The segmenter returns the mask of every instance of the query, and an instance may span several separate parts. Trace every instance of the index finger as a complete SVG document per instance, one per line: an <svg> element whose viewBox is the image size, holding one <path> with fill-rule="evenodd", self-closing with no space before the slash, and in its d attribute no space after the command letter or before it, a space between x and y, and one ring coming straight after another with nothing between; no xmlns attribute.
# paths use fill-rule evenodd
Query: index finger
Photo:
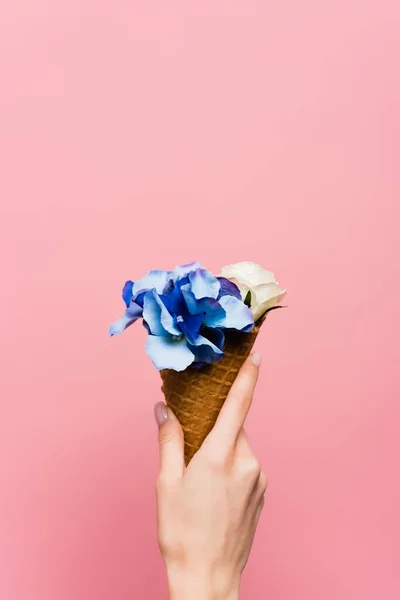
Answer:
<svg viewBox="0 0 400 600"><path fill-rule="evenodd" d="M231 449L236 442L244 423L252 402L254 390L258 379L261 356L258 352L253 351L243 364L230 390L213 429L209 435L209 442L217 446L219 452L224 452L227 448Z"/></svg>

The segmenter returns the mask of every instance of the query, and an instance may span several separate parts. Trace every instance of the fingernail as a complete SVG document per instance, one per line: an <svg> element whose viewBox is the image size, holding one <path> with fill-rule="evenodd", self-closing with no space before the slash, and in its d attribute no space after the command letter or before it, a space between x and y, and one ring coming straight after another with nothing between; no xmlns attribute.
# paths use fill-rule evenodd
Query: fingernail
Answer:
<svg viewBox="0 0 400 600"><path fill-rule="evenodd" d="M256 367L259 367L261 364L262 359L261 354L257 351L253 351L251 354L251 359L253 363Z"/></svg>
<svg viewBox="0 0 400 600"><path fill-rule="evenodd" d="M159 402L155 404L154 409L154 415L158 426L160 426L167 420L168 416L168 412L167 407L164 402Z"/></svg>

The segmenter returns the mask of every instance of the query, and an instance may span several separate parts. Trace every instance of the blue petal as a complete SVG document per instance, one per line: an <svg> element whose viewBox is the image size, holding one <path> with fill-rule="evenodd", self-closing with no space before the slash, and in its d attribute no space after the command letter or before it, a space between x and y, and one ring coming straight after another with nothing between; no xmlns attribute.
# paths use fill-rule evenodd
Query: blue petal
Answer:
<svg viewBox="0 0 400 600"><path fill-rule="evenodd" d="M205 312L200 306L200 302L196 300L193 294L190 289L190 283L181 286L181 291L187 307L188 311L192 314L196 314L205 313Z"/></svg>
<svg viewBox="0 0 400 600"><path fill-rule="evenodd" d="M168 294L174 289L175 285L173 279L169 279L166 284L162 292L164 294Z"/></svg>
<svg viewBox="0 0 400 600"><path fill-rule="evenodd" d="M201 269L205 268L198 262L194 262L175 267L174 271L173 272L174 276L174 280L185 276L189 274L190 272L195 270L199 268Z"/></svg>
<svg viewBox="0 0 400 600"><path fill-rule="evenodd" d="M191 314L201 314L205 315L204 322L206 325L213 326L215 321L219 321L225 317L225 310L223 309L218 301L212 298L203 298L197 301L190 289L190 285L182 286L182 293L186 303L188 310Z"/></svg>
<svg viewBox="0 0 400 600"><path fill-rule="evenodd" d="M178 371L182 371L194 362L194 354L189 348L185 339L177 340L173 340L172 337L160 337L152 335L149 335L146 344L146 351L152 360L154 365L158 370L167 369L172 369Z"/></svg>
<svg viewBox="0 0 400 600"><path fill-rule="evenodd" d="M254 326L254 320L252 311L240 300L232 296L223 296L219 301L226 312L226 317L215 323L213 327L231 328L247 332L252 330Z"/></svg>
<svg viewBox="0 0 400 600"><path fill-rule="evenodd" d="M189 344L189 348L194 354L196 362L208 363L212 363L217 361L223 358L224 354L222 350L205 337L200 335L197 340L195 344Z"/></svg>
<svg viewBox="0 0 400 600"><path fill-rule="evenodd" d="M125 284L122 291L122 297L125 303L127 308L129 307L131 300L132 296L132 292L133 282L134 281L128 280Z"/></svg>
<svg viewBox="0 0 400 600"><path fill-rule="evenodd" d="M200 327L203 321L204 314L191 315L189 312L181 290L182 284L187 285L188 281L188 277L176 282L173 290L168 294L159 296L160 298L170 314L173 315L175 324L188 338L190 340L194 339L199 333Z"/></svg>
<svg viewBox="0 0 400 600"><path fill-rule="evenodd" d="M142 308L135 303L131 302L129 307L121 318L110 326L109 331L109 335L111 336L122 333L127 327L133 324L136 320L142 316Z"/></svg>
<svg viewBox="0 0 400 600"><path fill-rule="evenodd" d="M190 343L194 343L194 341L198 338L201 326L203 322L204 314L192 315L187 312L184 316L180 315L177 317L175 317L175 322L179 329L183 332Z"/></svg>
<svg viewBox="0 0 400 600"><path fill-rule="evenodd" d="M143 308L144 298L147 292L146 290L146 292L142 292L137 295L135 300L136 304L137 304Z"/></svg>
<svg viewBox="0 0 400 600"><path fill-rule="evenodd" d="M219 293L220 289L220 284L217 278L211 273L205 269L198 268L190 273L189 278L191 286L191 290L197 300L204 298L212 298L216 299Z"/></svg>
<svg viewBox="0 0 400 600"><path fill-rule="evenodd" d="M189 278L190 277L186 275L186 276L180 278L176 283L176 284L181 290L182 286L187 284L190 283Z"/></svg>
<svg viewBox="0 0 400 600"><path fill-rule="evenodd" d="M210 327L218 327L217 323L226 316L226 310L222 307L220 302L213 299L202 299L200 302L204 304L206 314L204 320L204 324Z"/></svg>
<svg viewBox="0 0 400 600"><path fill-rule="evenodd" d="M242 299L240 291L236 284L226 278L220 277L218 279L220 283L220 291L219 295L217 299L219 300L222 296L226 295L230 295L235 297L240 300Z"/></svg>
<svg viewBox="0 0 400 600"><path fill-rule="evenodd" d="M174 323L174 319L165 306L159 297L155 289L153 289L146 294L144 298L143 317L149 327L152 334L159 336L165 336L169 334L179 336L181 333L178 327Z"/></svg>
<svg viewBox="0 0 400 600"><path fill-rule="evenodd" d="M224 346L225 340L225 336L222 330L218 328L212 328L203 326L201 332L202 330L202 335L208 339L220 349L222 350Z"/></svg>
<svg viewBox="0 0 400 600"><path fill-rule="evenodd" d="M167 294L160 295L160 298L170 314L181 315L186 310L186 306L181 291L180 286L178 281L172 290Z"/></svg>
<svg viewBox="0 0 400 600"><path fill-rule="evenodd" d="M158 294L161 294L166 287L168 282L171 278L173 274L169 271L157 270L150 270L145 276L134 283L132 290L133 299L136 300L136 297L142 292L148 291L152 289L156 290Z"/></svg>

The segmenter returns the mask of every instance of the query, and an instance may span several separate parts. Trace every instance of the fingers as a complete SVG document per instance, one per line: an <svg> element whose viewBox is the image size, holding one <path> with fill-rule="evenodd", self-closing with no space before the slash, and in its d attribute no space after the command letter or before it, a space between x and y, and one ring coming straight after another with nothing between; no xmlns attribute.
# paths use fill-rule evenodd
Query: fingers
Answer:
<svg viewBox="0 0 400 600"><path fill-rule="evenodd" d="M162 402L155 404L154 411L156 421L159 427L159 435L158 435L160 454L160 475L162 479L174 481L182 477L184 469L184 438L182 429L178 420L172 411Z"/></svg>
<svg viewBox="0 0 400 600"><path fill-rule="evenodd" d="M261 355L257 352L252 352L241 368L231 388L227 398L222 408L215 425L209 437L215 451L222 452L230 452L232 448L236 443L242 428L252 402L254 390L257 382L261 360Z"/></svg>

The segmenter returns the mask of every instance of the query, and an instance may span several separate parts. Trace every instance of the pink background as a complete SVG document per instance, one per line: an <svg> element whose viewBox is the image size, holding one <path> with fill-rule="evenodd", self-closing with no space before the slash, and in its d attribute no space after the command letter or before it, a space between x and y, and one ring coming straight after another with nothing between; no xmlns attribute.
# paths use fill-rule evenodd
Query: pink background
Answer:
<svg viewBox="0 0 400 600"><path fill-rule="evenodd" d="M315 600L400 598L399 487L399 262L400 4L386 0L227 1L17 0L2 3L0 21L1 302L0 593L2 600L95 600L167 599L165 577L156 542L153 482L158 462L153 403L160 399L159 378L143 350L145 331L139 326L116 339L107 338L107 326L123 312L120 288L126 278L137 278L150 267L167 268L195 258L217 271L223 263L252 259L273 270L289 291L287 311L273 313L258 342L265 362L248 430L270 480L267 503L243 584L243 599Z"/></svg>

